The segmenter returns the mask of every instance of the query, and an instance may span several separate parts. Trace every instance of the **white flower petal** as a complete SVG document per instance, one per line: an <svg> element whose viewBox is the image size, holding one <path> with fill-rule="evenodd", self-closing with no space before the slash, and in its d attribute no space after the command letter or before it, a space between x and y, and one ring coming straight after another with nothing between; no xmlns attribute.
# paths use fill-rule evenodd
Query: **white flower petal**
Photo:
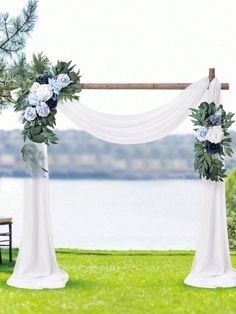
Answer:
<svg viewBox="0 0 236 314"><path fill-rule="evenodd" d="M40 97L41 100L45 102L46 101L50 99L52 97L53 93L50 88L48 84L39 84L41 85L37 88L36 93L37 96Z"/></svg>
<svg viewBox="0 0 236 314"><path fill-rule="evenodd" d="M38 82L34 82L31 88L30 87L30 92L32 92L32 93L37 91L37 90L40 85Z"/></svg>
<svg viewBox="0 0 236 314"><path fill-rule="evenodd" d="M212 126L214 127L209 127L209 128L208 132L206 136L206 140L207 140L212 143L218 144L219 143L223 140L224 136L224 133L221 126Z"/></svg>
<svg viewBox="0 0 236 314"><path fill-rule="evenodd" d="M17 100L20 96L21 90L23 89L19 88L16 88L18 89L15 89L10 92L11 97L14 101L18 101Z"/></svg>

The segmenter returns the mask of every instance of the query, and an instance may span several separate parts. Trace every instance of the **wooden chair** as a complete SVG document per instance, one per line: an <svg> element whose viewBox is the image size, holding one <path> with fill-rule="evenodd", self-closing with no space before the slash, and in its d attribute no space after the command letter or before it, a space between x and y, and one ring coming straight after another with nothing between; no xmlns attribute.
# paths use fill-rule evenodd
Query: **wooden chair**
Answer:
<svg viewBox="0 0 236 314"><path fill-rule="evenodd" d="M9 249L9 261L12 262L12 218L0 218L0 227L4 225L8 225L8 232L5 232L1 233L0 231L0 237L7 237L7 239L1 240L0 241L0 264L2 264L2 260L1 247L8 247Z"/></svg>

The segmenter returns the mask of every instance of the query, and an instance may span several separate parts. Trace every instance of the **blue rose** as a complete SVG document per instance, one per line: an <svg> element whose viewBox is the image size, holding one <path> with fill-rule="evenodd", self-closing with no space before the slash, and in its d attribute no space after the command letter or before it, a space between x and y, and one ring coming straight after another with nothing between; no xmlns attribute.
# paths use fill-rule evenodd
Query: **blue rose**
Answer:
<svg viewBox="0 0 236 314"><path fill-rule="evenodd" d="M205 147L208 154L214 154L221 153L221 145L219 144L212 143L208 141L206 141Z"/></svg>
<svg viewBox="0 0 236 314"><path fill-rule="evenodd" d="M36 109L32 107L31 108L30 106L26 108L24 113L24 117L28 122L29 120L29 122L34 120L35 119L37 115L36 113Z"/></svg>
<svg viewBox="0 0 236 314"><path fill-rule="evenodd" d="M197 139L200 141L204 141L206 140L206 136L208 132L208 129L205 127L200 127L197 132Z"/></svg>
<svg viewBox="0 0 236 314"><path fill-rule="evenodd" d="M52 109L56 107L57 105L57 100L59 96L57 94L57 99L54 95L56 95L55 93L52 97L52 98L49 99L46 103L50 109Z"/></svg>
<svg viewBox="0 0 236 314"><path fill-rule="evenodd" d="M41 82L41 84L48 84L49 83L49 79L53 78L54 77L50 74L45 74L42 79Z"/></svg>
<svg viewBox="0 0 236 314"><path fill-rule="evenodd" d="M53 100L56 101L59 99L60 92L59 94L55 94L55 92L52 97Z"/></svg>
<svg viewBox="0 0 236 314"><path fill-rule="evenodd" d="M36 106L36 110L38 115L42 117L47 117L49 115L50 111L49 107L45 102L41 102L40 105Z"/></svg>
<svg viewBox="0 0 236 314"><path fill-rule="evenodd" d="M66 74L59 74L57 78L57 81L62 87L63 88L69 85L70 83L70 77Z"/></svg>

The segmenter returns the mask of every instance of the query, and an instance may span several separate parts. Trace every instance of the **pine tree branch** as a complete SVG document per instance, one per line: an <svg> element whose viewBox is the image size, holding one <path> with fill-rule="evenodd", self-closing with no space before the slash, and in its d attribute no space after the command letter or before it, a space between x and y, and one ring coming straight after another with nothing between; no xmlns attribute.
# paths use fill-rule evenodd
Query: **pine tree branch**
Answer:
<svg viewBox="0 0 236 314"><path fill-rule="evenodd" d="M7 39L9 40L9 35L7 25L8 14L6 14L4 20L4 26Z"/></svg>
<svg viewBox="0 0 236 314"><path fill-rule="evenodd" d="M21 15L15 18L9 18L9 14L0 14L0 30L3 35L2 37L4 38L0 43L0 53L3 57L7 55L11 55L12 53L16 53L21 50L25 45L25 39L33 29L37 18L36 15L37 4L37 0L29 0L26 9L23 9Z"/></svg>

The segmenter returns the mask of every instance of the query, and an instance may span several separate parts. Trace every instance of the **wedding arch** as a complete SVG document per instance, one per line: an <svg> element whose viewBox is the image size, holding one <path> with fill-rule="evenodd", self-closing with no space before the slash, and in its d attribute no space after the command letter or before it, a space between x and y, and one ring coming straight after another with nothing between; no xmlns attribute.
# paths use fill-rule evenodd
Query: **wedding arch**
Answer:
<svg viewBox="0 0 236 314"><path fill-rule="evenodd" d="M120 115L107 114L95 111L77 101L67 101L58 106L61 112L80 128L94 136L108 142L120 144L136 144L145 143L157 140L167 135L189 116L191 108L196 108L201 101L213 102L219 105L220 99L220 91L229 89L229 83L220 84L215 75L214 69L208 69L210 75L192 84L186 83L134 84L81 84L82 89L179 89L184 90L178 96L162 106L150 111L138 114ZM68 280L68 275L58 267L51 233L48 186L48 168L47 147L44 143L40 144L34 143L33 154L44 157L33 161L41 160L41 164L37 162L32 162L32 158L25 157L26 164L31 169L32 179L25 181L24 194L24 205L23 230L20 248L13 274L8 280L6 284L20 288L38 289L49 288L63 288ZM203 188L201 209L203 211L200 236L192 268L190 273L185 280L186 284L198 287L207 287L211 288L236 286L236 273L231 266L227 232L225 201L225 191L224 182L217 182L204 179L202 183Z"/></svg>

